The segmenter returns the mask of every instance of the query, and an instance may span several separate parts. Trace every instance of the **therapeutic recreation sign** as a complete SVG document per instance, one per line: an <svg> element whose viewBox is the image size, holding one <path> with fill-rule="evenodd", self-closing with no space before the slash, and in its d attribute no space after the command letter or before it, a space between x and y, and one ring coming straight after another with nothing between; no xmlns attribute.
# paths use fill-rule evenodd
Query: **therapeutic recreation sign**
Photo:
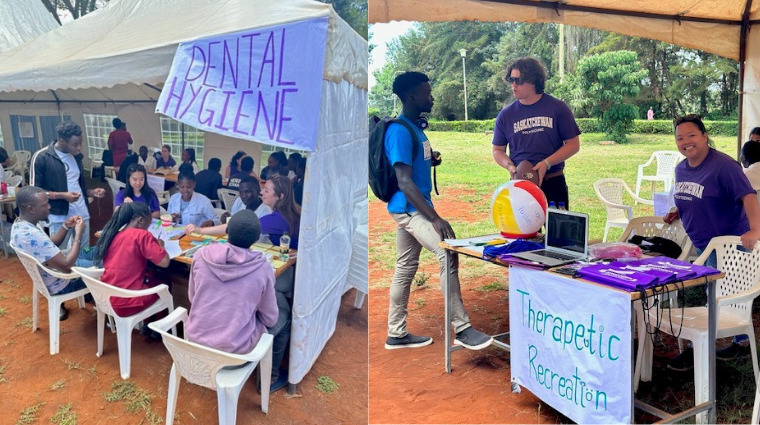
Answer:
<svg viewBox="0 0 760 425"><path fill-rule="evenodd" d="M258 28L181 43L176 52L170 72L157 103L156 111L196 128L229 136L288 148L315 151L320 110L327 26L327 17L274 26Z"/></svg>
<svg viewBox="0 0 760 425"><path fill-rule="evenodd" d="M632 405L631 370L631 302L628 294L545 272L518 267L510 267L509 302L512 381L526 388L542 400L577 423L631 423Z"/></svg>

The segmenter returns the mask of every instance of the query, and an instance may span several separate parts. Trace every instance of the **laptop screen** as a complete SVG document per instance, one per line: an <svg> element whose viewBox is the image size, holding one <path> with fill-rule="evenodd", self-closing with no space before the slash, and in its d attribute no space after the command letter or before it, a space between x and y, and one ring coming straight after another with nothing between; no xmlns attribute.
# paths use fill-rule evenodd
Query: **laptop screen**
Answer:
<svg viewBox="0 0 760 425"><path fill-rule="evenodd" d="M588 228L588 215L583 213L576 213L564 210L547 209L547 217L545 243L547 249L559 249L582 254L587 254Z"/></svg>

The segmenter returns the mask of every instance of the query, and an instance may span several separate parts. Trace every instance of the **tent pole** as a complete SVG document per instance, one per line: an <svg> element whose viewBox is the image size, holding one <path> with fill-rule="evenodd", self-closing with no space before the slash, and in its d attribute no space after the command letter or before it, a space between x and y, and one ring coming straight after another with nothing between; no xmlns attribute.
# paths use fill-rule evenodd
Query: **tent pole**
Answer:
<svg viewBox="0 0 760 425"><path fill-rule="evenodd" d="M749 29L749 13L751 8L752 0L747 0L745 4L745 8L743 13L740 32L739 61L739 95L737 121L738 125L737 146L737 152L736 157L738 160L741 156L743 124L743 111L744 89L745 68L746 54L746 41Z"/></svg>
<svg viewBox="0 0 760 425"><path fill-rule="evenodd" d="M181 148L184 152L185 146L185 124L181 122L180 124L181 136Z"/></svg>

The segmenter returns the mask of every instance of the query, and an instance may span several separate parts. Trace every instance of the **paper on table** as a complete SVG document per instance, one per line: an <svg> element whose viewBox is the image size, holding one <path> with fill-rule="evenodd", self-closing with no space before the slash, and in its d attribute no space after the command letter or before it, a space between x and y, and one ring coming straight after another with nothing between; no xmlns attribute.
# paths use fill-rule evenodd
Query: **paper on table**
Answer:
<svg viewBox="0 0 760 425"><path fill-rule="evenodd" d="M461 239L444 239L444 243L445 242L454 247L472 246L478 243L485 243L497 239L505 239L501 234L491 234L493 235L480 236L471 238Z"/></svg>
<svg viewBox="0 0 760 425"><path fill-rule="evenodd" d="M180 256L183 252L180 246L179 241L175 240L166 240L164 243L164 248L167 252L170 258L171 259Z"/></svg>

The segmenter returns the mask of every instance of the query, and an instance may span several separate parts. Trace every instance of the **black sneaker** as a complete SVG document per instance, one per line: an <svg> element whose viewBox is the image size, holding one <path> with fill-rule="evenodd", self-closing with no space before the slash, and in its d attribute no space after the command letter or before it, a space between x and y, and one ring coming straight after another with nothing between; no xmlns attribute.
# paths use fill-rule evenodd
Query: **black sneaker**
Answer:
<svg viewBox="0 0 760 425"><path fill-rule="evenodd" d="M62 303L60 307L59 317L59 321L65 321L68 317L68 311Z"/></svg>
<svg viewBox="0 0 760 425"><path fill-rule="evenodd" d="M749 346L745 346L739 343L733 343L727 347L716 352L716 359L724 361L728 361L744 357L747 357L751 355L751 350Z"/></svg>
<svg viewBox="0 0 760 425"><path fill-rule="evenodd" d="M433 340L432 337L426 336L416 336L408 333L405 337L392 337L388 336L385 344L385 348L390 350L394 349L411 348L421 347L426 346L432 344Z"/></svg>
<svg viewBox="0 0 760 425"><path fill-rule="evenodd" d="M689 347L676 356L671 359L668 363L667 368L671 370L681 372L685 372L693 369L694 365L694 355L692 347Z"/></svg>
<svg viewBox="0 0 760 425"><path fill-rule="evenodd" d="M476 330L471 326L456 334L454 345L459 345L472 350L478 350L483 349L489 346L493 343L493 339L491 336Z"/></svg>

